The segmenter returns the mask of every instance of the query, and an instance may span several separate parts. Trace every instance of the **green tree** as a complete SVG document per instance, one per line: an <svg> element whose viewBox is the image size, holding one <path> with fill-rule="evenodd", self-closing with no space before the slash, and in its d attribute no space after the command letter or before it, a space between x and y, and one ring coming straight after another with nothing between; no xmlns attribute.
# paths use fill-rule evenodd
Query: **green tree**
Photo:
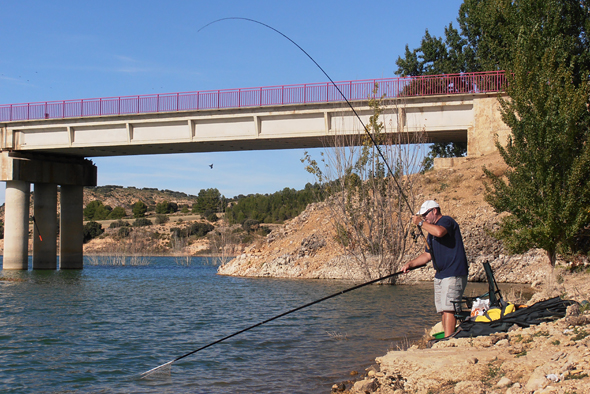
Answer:
<svg viewBox="0 0 590 394"><path fill-rule="evenodd" d="M173 213L177 211L178 207L177 203L165 201L156 204L155 208L155 212L158 214L164 214Z"/></svg>
<svg viewBox="0 0 590 394"><path fill-rule="evenodd" d="M578 238L590 221L590 148L589 135L590 125L588 76L590 72L588 33L590 26L589 8L585 1L528 0L512 2L503 9L502 15L509 23L516 38L512 46L511 74L506 92L510 98L501 100L503 121L513 130L505 148L499 140L497 146L508 167L505 180L486 170L491 182L487 189L486 199L497 211L511 214L502 219L500 229L496 234L512 252L522 252L534 247L543 248L546 252L553 267L558 251L575 252Z"/></svg>
<svg viewBox="0 0 590 394"><path fill-rule="evenodd" d="M211 188L209 189L201 189L199 193L196 201L192 207L192 213L202 213L210 209L213 212L219 212L223 204L224 199L217 188Z"/></svg>
<svg viewBox="0 0 590 394"><path fill-rule="evenodd" d="M104 206L101 200L95 200L87 204L86 208L83 210L83 214L86 220L104 220L108 217L112 210L111 206Z"/></svg>
<svg viewBox="0 0 590 394"><path fill-rule="evenodd" d="M124 208L122 207L115 207L110 213L108 216L108 219L120 219L126 216L126 212Z"/></svg>
<svg viewBox="0 0 590 394"><path fill-rule="evenodd" d="M141 201L137 201L132 207L132 211L134 216L134 218L140 218L144 217L146 212L147 212L147 207L145 203Z"/></svg>

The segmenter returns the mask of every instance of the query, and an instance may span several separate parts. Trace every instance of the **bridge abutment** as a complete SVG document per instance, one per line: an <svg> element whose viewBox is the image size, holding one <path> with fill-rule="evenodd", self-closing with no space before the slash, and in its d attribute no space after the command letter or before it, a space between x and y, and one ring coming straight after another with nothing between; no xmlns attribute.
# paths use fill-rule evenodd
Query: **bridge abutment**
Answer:
<svg viewBox="0 0 590 394"><path fill-rule="evenodd" d="M80 158L28 154L25 155L4 151L0 153L0 180L6 182L5 228L3 269L28 270L29 214L30 183L34 184L33 269L56 269L58 248L57 243L57 187L59 184L61 193L60 206L60 225L59 247L60 269L83 269L83 186L96 186L97 169L90 161Z"/></svg>

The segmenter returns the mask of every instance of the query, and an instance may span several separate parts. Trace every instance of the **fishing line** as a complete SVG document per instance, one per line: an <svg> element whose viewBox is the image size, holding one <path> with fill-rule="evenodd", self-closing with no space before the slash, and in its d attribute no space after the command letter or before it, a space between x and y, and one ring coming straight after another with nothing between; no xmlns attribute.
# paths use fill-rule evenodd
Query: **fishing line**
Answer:
<svg viewBox="0 0 590 394"><path fill-rule="evenodd" d="M37 231L38 236L41 242L43 241L42 238L41 233L37 224L36 220L34 216L32 216L33 222L35 227Z"/></svg>
<svg viewBox="0 0 590 394"><path fill-rule="evenodd" d="M168 362L145 372L140 375L140 379L151 377L166 376L170 374L172 364L177 361L217 344L257 327L282 317L319 303L354 290L379 282L404 273L402 270L394 273L338 292L293 309L253 325L217 340L190 352L182 355Z"/></svg>
<svg viewBox="0 0 590 394"><path fill-rule="evenodd" d="M173 363L198 352L257 327L300 310L354 290L385 280L403 273L403 271L399 271L344 290L325 297L275 316L229 335L192 351L182 355L168 362L147 371L140 375L140 379L151 377L166 376L170 374L171 368ZM253 19L241 17L226 17L211 22L199 29L197 33L201 31L207 27L219 22L227 20L242 20L252 22L263 26L279 34L296 46L300 50L317 66L328 79L351 109L370 139L387 168L388 172L394 180L399 191L409 210L413 213L412 209L396 177L381 150L370 132L348 99L322 67L305 50L289 37L271 26L259 21ZM420 233L426 242L426 239L420 227Z"/></svg>

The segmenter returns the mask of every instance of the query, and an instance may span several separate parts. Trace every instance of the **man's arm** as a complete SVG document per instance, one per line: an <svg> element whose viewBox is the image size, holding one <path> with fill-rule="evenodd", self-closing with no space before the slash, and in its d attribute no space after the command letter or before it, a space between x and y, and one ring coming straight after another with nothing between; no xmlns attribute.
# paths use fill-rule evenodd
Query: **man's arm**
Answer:
<svg viewBox="0 0 590 394"><path fill-rule="evenodd" d="M410 261L404 265L401 269L402 272L406 273L411 269L412 269L426 265L431 259L431 257L430 253L426 252L424 252L416 258Z"/></svg>
<svg viewBox="0 0 590 394"><path fill-rule="evenodd" d="M422 223L421 227L430 234L438 238L440 238L447 234L447 230L445 227L438 225L429 223L423 220L421 216L417 215L412 216L412 221L415 225L419 225L420 221Z"/></svg>

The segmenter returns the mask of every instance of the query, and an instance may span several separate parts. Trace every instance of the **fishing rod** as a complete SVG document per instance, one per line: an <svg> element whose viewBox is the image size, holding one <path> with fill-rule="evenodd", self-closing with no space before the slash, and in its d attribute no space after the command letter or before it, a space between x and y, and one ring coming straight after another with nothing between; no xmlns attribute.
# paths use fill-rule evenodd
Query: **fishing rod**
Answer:
<svg viewBox="0 0 590 394"><path fill-rule="evenodd" d="M349 292L396 276L405 272L403 271L399 271L394 273L393 273L344 290L338 292L314 301L290 310L236 332L178 357L168 362L147 371L140 375L140 379L143 379L155 374L168 374L173 363L198 352L257 327L298 311L311 306L335 297ZM411 268L410 270L417 269L415 268Z"/></svg>
<svg viewBox="0 0 590 394"><path fill-rule="evenodd" d="M143 379L158 374L168 374L173 363L200 351L257 327L287 315L329 299L363 287L372 284L385 280L403 273L405 271L398 271L398 272L367 282L339 292L291 310L251 326L213 342L195 350L178 357L168 362L142 373L139 378ZM298 44L286 35L273 27L264 23L253 19L241 17L228 17L215 20L200 28L197 33L209 26L216 23L227 20L242 20L252 22L263 26L279 34L296 46L300 50L317 66L328 79L351 109L376 149L379 155L385 164L389 173L393 179L401 195L409 210L413 213L412 209L397 179L380 148L370 132L348 99L324 69ZM427 245L426 238L419 226L419 231Z"/></svg>
<svg viewBox="0 0 590 394"><path fill-rule="evenodd" d="M242 17L226 17L211 22L199 29L197 33L211 25L226 20L242 20L252 22L263 26L274 31L289 41L307 56L323 73L345 101L348 106L349 106L367 134L387 168L388 172L393 179L400 193L410 212L412 212L412 208L409 203L396 177L388 163L385 157L371 133L368 129L351 103L338 86L321 66L316 62L314 58L292 39L280 31L267 24L253 19Z"/></svg>

